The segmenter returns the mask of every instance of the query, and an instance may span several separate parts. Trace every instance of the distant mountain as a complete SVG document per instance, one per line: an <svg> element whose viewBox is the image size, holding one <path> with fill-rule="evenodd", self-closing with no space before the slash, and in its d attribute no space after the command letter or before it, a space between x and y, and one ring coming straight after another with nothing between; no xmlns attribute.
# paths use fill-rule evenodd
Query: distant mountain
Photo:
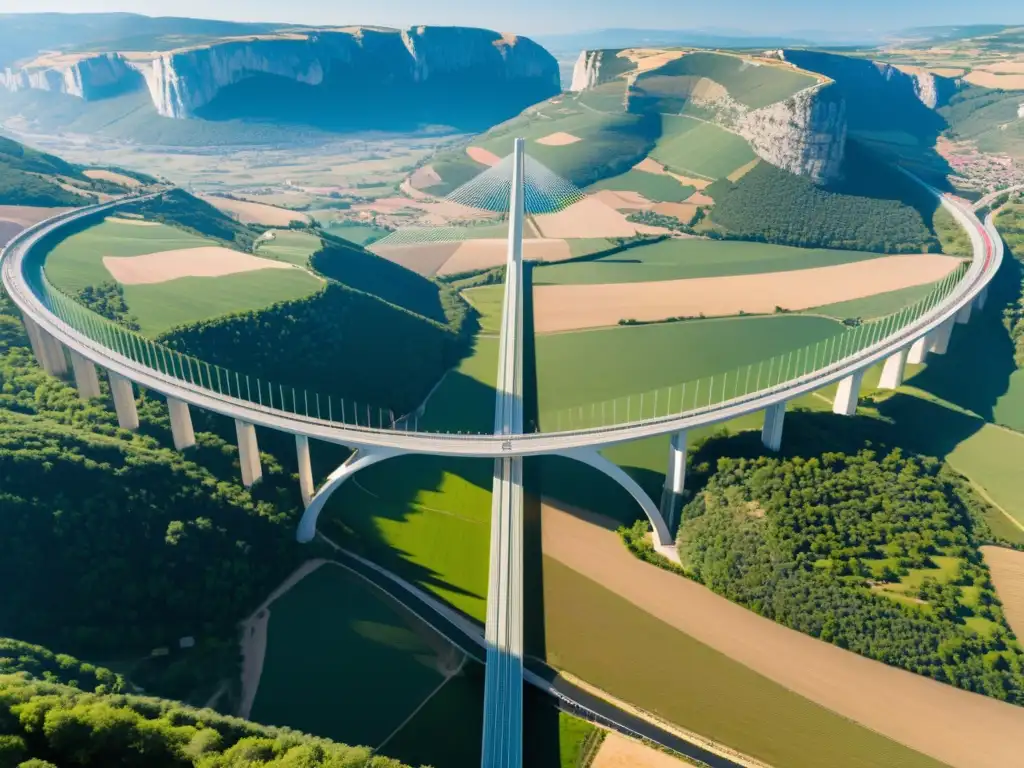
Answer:
<svg viewBox="0 0 1024 768"><path fill-rule="evenodd" d="M685 46L713 48L799 47L815 44L813 40L787 36L755 35L698 30L618 29L597 30L566 34L535 36L536 41L550 50L555 52L603 49L616 49L647 46L652 47Z"/></svg>
<svg viewBox="0 0 1024 768"><path fill-rule="evenodd" d="M959 25L915 27L901 30L892 36L898 39L907 39L924 42L931 41L951 41L967 39L980 36L997 35L1015 27L1011 25L983 24L975 25Z"/></svg>

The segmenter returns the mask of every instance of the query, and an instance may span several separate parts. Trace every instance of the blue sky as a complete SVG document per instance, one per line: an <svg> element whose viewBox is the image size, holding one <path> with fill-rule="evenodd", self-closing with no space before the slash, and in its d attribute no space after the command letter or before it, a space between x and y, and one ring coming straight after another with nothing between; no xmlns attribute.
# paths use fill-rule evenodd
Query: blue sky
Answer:
<svg viewBox="0 0 1024 768"><path fill-rule="evenodd" d="M912 26L978 23L1024 24L1024 4L1019 0L988 0L976 3L955 0L701 0L442 0L249 0L117 0L0 0L0 12L39 11L131 11L153 15L168 15L319 24L377 24L393 26L420 24L459 24L532 34L552 34L612 27L664 29L712 28L761 34L821 30L846 32L891 30Z"/></svg>

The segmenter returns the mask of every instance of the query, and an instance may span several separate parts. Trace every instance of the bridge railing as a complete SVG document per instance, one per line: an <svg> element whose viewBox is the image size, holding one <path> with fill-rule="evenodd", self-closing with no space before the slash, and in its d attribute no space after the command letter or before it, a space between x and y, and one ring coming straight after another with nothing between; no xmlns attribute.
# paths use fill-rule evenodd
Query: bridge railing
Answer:
<svg viewBox="0 0 1024 768"><path fill-rule="evenodd" d="M831 368L900 333L940 306L956 289L970 269L970 262L964 262L952 271L922 299L887 316L848 326L833 336L797 349L732 369L672 385L597 402L540 411L540 426L543 433L592 429L668 418L710 409L782 386L801 378Z"/></svg>

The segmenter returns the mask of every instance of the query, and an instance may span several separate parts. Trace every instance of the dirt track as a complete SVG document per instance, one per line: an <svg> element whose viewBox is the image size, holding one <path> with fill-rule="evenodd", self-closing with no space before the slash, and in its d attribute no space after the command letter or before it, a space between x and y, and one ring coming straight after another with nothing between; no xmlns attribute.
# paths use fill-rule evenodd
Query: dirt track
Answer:
<svg viewBox="0 0 1024 768"><path fill-rule="evenodd" d="M696 583L633 558L610 527L615 524L581 511L566 512L547 502L543 506L543 545L544 553L617 594L666 623L787 688L835 712L888 737L957 768L1005 768L1019 764L1024 744L1024 708L1009 705L876 662L791 630L732 603Z"/></svg>
<svg viewBox="0 0 1024 768"><path fill-rule="evenodd" d="M535 330L540 333L564 331L616 325L622 318L653 322L671 317L722 316L738 315L741 311L752 314L772 314L777 306L793 311L856 299L940 280L960 263L960 258L931 254L886 257L828 267L749 275L631 283L536 286L534 290Z"/></svg>
<svg viewBox="0 0 1024 768"><path fill-rule="evenodd" d="M294 269L293 264L261 258L217 246L202 247L161 252L132 257L103 257L103 265L119 284L129 285L161 283L184 277L214 277L266 269Z"/></svg>

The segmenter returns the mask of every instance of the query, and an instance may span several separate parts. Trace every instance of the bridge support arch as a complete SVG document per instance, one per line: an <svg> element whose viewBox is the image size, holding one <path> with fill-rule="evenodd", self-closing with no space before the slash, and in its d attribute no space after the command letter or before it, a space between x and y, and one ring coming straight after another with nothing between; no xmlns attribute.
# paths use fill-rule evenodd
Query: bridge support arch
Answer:
<svg viewBox="0 0 1024 768"><path fill-rule="evenodd" d="M673 560L678 561L674 540L658 506L635 480L623 469L602 455L595 449L581 449L564 450L558 454L583 463L596 469L617 482L638 502L653 526L654 544L659 553Z"/></svg>
<svg viewBox="0 0 1024 768"><path fill-rule="evenodd" d="M312 541L316 534L318 519L323 508L330 496L347 480L360 470L382 461L403 454L399 450L375 447L357 450L348 460L329 475L322 487L313 495L300 520L296 536L297 542L306 543Z"/></svg>

